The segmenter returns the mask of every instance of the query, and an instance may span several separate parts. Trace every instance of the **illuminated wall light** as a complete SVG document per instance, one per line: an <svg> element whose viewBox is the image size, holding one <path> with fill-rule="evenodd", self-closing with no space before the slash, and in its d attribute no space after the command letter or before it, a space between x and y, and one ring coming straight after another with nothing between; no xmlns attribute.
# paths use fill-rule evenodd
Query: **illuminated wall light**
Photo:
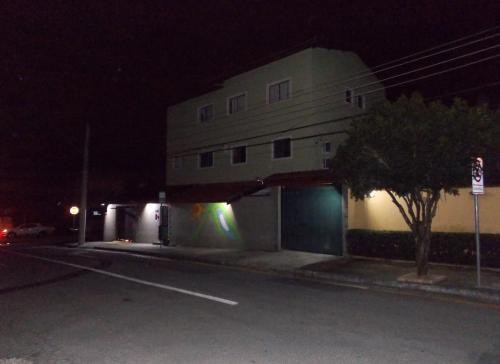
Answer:
<svg viewBox="0 0 500 364"><path fill-rule="evenodd" d="M372 190L369 194L368 197L370 198L374 198L376 196L377 192L376 190Z"/></svg>
<svg viewBox="0 0 500 364"><path fill-rule="evenodd" d="M145 207L146 211L149 213L153 212L157 207L158 204L154 203L147 203Z"/></svg>

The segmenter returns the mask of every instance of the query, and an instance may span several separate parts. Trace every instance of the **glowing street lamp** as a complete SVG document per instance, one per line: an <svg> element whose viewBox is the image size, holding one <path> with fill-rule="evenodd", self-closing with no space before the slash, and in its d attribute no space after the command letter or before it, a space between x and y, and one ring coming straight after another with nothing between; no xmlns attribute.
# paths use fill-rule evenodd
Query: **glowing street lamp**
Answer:
<svg viewBox="0 0 500 364"><path fill-rule="evenodd" d="M75 218L78 213L79 213L79 208L76 206L72 206L69 211L70 213L73 217L73 223L72 230L75 231Z"/></svg>

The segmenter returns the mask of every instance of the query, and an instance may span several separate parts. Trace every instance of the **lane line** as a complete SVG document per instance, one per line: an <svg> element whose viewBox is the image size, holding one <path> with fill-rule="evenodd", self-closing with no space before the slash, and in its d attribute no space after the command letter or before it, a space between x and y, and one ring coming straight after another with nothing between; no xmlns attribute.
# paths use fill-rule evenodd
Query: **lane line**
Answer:
<svg viewBox="0 0 500 364"><path fill-rule="evenodd" d="M367 286L354 284L337 282L331 282L330 284L338 286L346 287L351 288L363 290L367 290L370 288Z"/></svg>
<svg viewBox="0 0 500 364"><path fill-rule="evenodd" d="M130 256L135 258L157 260L171 262L175 261L175 259L164 257L159 257L126 251L114 250L106 250L90 248L63 248L73 250L77 249L93 253L104 254L114 254ZM321 280L317 280L306 277L297 277L299 276L293 278L313 282L318 282L334 286L346 287L351 288L367 290L369 287L361 284L340 282ZM223 268L239 271L246 271L263 275L274 275L283 276L282 274L274 272L265 272L247 267L224 265ZM189 261L190 264L195 264L213 266L213 264L203 262ZM62 249L59 247L54 247L54 249Z"/></svg>
<svg viewBox="0 0 500 364"><path fill-rule="evenodd" d="M63 248L68 249L86 251L93 253L106 254L115 254L129 256L147 260L151 260L166 261L170 262L175 261L175 259L164 257L151 256L143 254L126 251L127 252L116 250L105 250L90 248ZM370 287L361 284L327 281L320 280L321 283L327 283L325 284L351 288L364 290L368 290ZM240 271L244 270L259 274L270 275L282 275L275 272L263 272L259 270L253 269L246 267L232 266L228 266L224 265L224 268L234 270ZM191 261L190 260L189 264L195 264L213 266L213 264L203 262ZM313 282L318 282L318 280L311 279L306 277L293 277L298 279L305 280ZM54 247L54 249L63 249L58 247Z"/></svg>
<svg viewBox="0 0 500 364"><path fill-rule="evenodd" d="M1 249L8 253L22 256L41 260L54 263L68 266L93 272L129 281L145 285L167 290L209 300L220 303L233 306L238 305L238 302L218 297L197 292L162 284L152 282L132 277L110 272L103 270L63 261L34 255L31 254L9 251Z"/></svg>
<svg viewBox="0 0 500 364"><path fill-rule="evenodd" d="M51 249L66 249L86 251L91 253L106 254L113 254L129 256L147 260L154 260L171 262L176 260L168 257L160 257L147 255L128 251L112 250L106 250L90 248L71 248L51 247ZM325 284L345 287L363 290L368 290L370 287L360 284L339 282L331 281L317 280L306 277L295 277L293 278L315 282L320 282ZM274 272L265 272L247 267L233 266L228 266L224 265L224 268L239 271L248 271L259 274L268 275L277 275L282 276L282 274ZM203 262L189 261L190 264L204 265L213 266L213 264Z"/></svg>

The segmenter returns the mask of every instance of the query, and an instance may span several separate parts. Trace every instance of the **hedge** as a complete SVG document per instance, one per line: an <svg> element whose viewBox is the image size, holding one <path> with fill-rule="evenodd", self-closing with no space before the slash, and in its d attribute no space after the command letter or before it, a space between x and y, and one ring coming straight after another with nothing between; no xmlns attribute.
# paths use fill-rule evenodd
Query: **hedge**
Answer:
<svg viewBox="0 0 500 364"><path fill-rule="evenodd" d="M415 244L411 235L409 232L394 231L378 231L353 229L348 231L347 235L348 249L349 254L353 255L391 259L415 260ZM442 263L466 265L476 265L475 235L472 233L450 233L436 232L432 233L429 257L429 261L438 263ZM481 234L480 238L481 244L481 262L482 266L500 268L500 234Z"/></svg>

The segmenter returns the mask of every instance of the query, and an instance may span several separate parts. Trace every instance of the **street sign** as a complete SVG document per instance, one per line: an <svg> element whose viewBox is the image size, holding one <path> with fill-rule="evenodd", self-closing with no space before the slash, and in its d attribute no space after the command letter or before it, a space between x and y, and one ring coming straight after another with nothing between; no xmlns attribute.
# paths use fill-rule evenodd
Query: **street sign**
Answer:
<svg viewBox="0 0 500 364"><path fill-rule="evenodd" d="M479 194L484 194L484 184L483 163L483 159L479 157L478 157L476 158L475 158L472 164L472 194L476 195Z"/></svg>
<svg viewBox="0 0 500 364"><path fill-rule="evenodd" d="M481 288L481 264L480 241L480 229L479 206L479 195L484 194L484 181L483 158L478 157L473 160L472 165L472 193L474 197L474 209L475 229L476 251L476 264L477 286Z"/></svg>

